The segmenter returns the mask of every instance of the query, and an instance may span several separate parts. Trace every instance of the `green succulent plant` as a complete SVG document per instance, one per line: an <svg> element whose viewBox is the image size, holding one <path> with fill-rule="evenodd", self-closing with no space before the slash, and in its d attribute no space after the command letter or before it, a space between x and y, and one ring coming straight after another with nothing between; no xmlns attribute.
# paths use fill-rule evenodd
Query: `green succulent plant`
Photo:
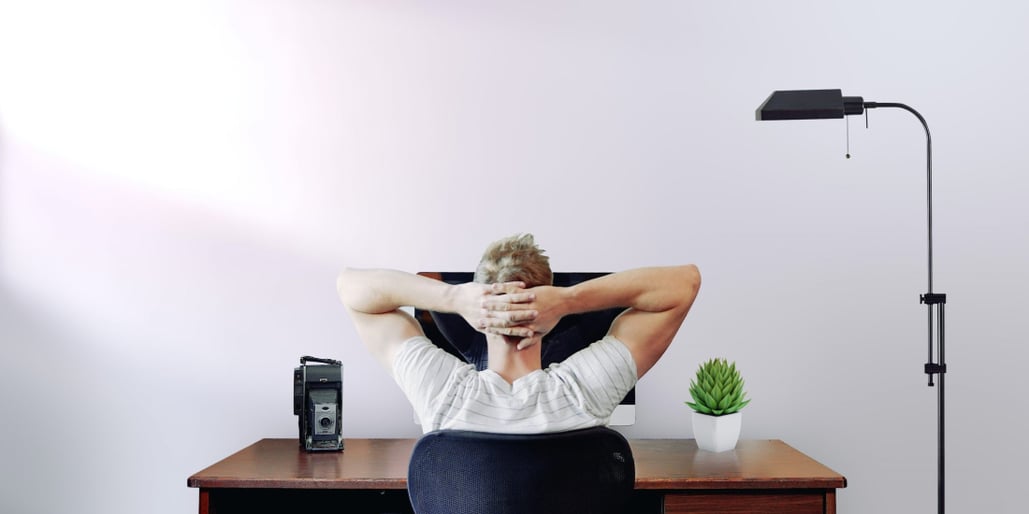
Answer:
<svg viewBox="0 0 1029 514"><path fill-rule="evenodd" d="M729 363L723 358L715 358L701 364L697 371L695 379L691 381L689 392L694 402L684 402L693 410L700 413L715 416L721 416L736 413L750 402L743 389L744 383L734 363Z"/></svg>

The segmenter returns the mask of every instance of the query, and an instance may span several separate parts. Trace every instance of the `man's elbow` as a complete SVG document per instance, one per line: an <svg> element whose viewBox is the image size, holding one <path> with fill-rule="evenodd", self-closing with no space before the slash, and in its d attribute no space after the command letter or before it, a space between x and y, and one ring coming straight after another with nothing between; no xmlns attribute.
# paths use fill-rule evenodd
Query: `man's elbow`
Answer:
<svg viewBox="0 0 1029 514"><path fill-rule="evenodd" d="M356 299L355 295L358 289L355 284L355 275L356 271L350 268L345 268L338 274L336 282L338 296L341 302L348 307L352 307Z"/></svg>
<svg viewBox="0 0 1029 514"><path fill-rule="evenodd" d="M351 310L371 314L378 314L395 310L397 306L390 304L391 300L383 291L380 285L384 279L380 271L362 269L346 268L337 276L337 292L340 300L344 306Z"/></svg>
<svg viewBox="0 0 1029 514"><path fill-rule="evenodd" d="M340 272L337 276L336 284L337 288L337 292L340 293L343 291L345 282L345 276L346 270Z"/></svg>
<svg viewBox="0 0 1029 514"><path fill-rule="evenodd" d="M700 286L702 280L700 271L698 266L694 264L691 264L684 266L687 275L687 279L691 288L694 292L699 291Z"/></svg>
<svg viewBox="0 0 1029 514"><path fill-rule="evenodd" d="M702 280L699 267L694 264L689 264L680 267L680 290L683 294L682 299L682 306L687 310L691 306L699 291Z"/></svg>

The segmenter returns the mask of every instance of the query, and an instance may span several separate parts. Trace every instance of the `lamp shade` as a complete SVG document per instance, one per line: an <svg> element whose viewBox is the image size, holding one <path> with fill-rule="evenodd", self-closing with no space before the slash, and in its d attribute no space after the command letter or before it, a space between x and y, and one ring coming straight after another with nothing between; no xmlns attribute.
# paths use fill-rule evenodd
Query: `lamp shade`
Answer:
<svg viewBox="0 0 1029 514"><path fill-rule="evenodd" d="M778 91L773 92L759 108L756 113L756 119L760 121L767 120L830 119L835 118L842 118L846 115L863 114L864 104L862 97L844 97L840 89L825 89L823 90L800 90Z"/></svg>

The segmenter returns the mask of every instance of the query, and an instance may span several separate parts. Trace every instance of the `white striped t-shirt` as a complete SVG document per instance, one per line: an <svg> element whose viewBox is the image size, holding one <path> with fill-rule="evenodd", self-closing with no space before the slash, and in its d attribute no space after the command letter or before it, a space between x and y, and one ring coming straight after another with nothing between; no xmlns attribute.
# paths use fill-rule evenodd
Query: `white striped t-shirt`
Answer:
<svg viewBox="0 0 1029 514"><path fill-rule="evenodd" d="M635 363L627 347L615 337L608 336L571 356L562 362L552 364L545 370L536 370L510 384L492 370L476 371L473 365L464 362L434 345L426 337L418 336L403 343L394 361L394 377L413 406L425 433L442 429L454 429L501 433L540 433L564 431L607 424L613 411L637 380Z"/></svg>

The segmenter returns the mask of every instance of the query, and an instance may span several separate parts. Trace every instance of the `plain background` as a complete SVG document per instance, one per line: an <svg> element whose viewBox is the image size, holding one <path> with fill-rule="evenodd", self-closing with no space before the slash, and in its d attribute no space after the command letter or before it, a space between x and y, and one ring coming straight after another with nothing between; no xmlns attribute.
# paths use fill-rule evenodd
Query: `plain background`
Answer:
<svg viewBox="0 0 1029 514"><path fill-rule="evenodd" d="M198 492L185 486L189 475L262 437L296 437L289 378L301 354L338 358L345 363L345 437L413 437L419 434L403 396L364 351L334 293L335 274L345 265L421 270L471 270L488 241L518 232L533 232L559 271L611 271L644 265L697 262L705 278L700 297L671 349L638 387L638 422L622 432L633 438L691 438L687 385L699 362L718 355L737 361L753 402L744 411L743 438L780 438L849 478L839 497L839 512L936 512L936 390L926 386L926 310L917 299L926 290L925 141L922 127L907 112L883 109L850 119L846 121L755 122L755 109L775 89L838 88L871 101L908 103L926 116L934 135L936 290L948 294L948 508L953 512L1020 512L1026 458L1024 297L1029 284L1026 132L1029 83L1029 7L1017 2L865 1L346 2L321 0L98 2L0 2L0 452L0 511L7 513L120 512L195 512Z"/></svg>

